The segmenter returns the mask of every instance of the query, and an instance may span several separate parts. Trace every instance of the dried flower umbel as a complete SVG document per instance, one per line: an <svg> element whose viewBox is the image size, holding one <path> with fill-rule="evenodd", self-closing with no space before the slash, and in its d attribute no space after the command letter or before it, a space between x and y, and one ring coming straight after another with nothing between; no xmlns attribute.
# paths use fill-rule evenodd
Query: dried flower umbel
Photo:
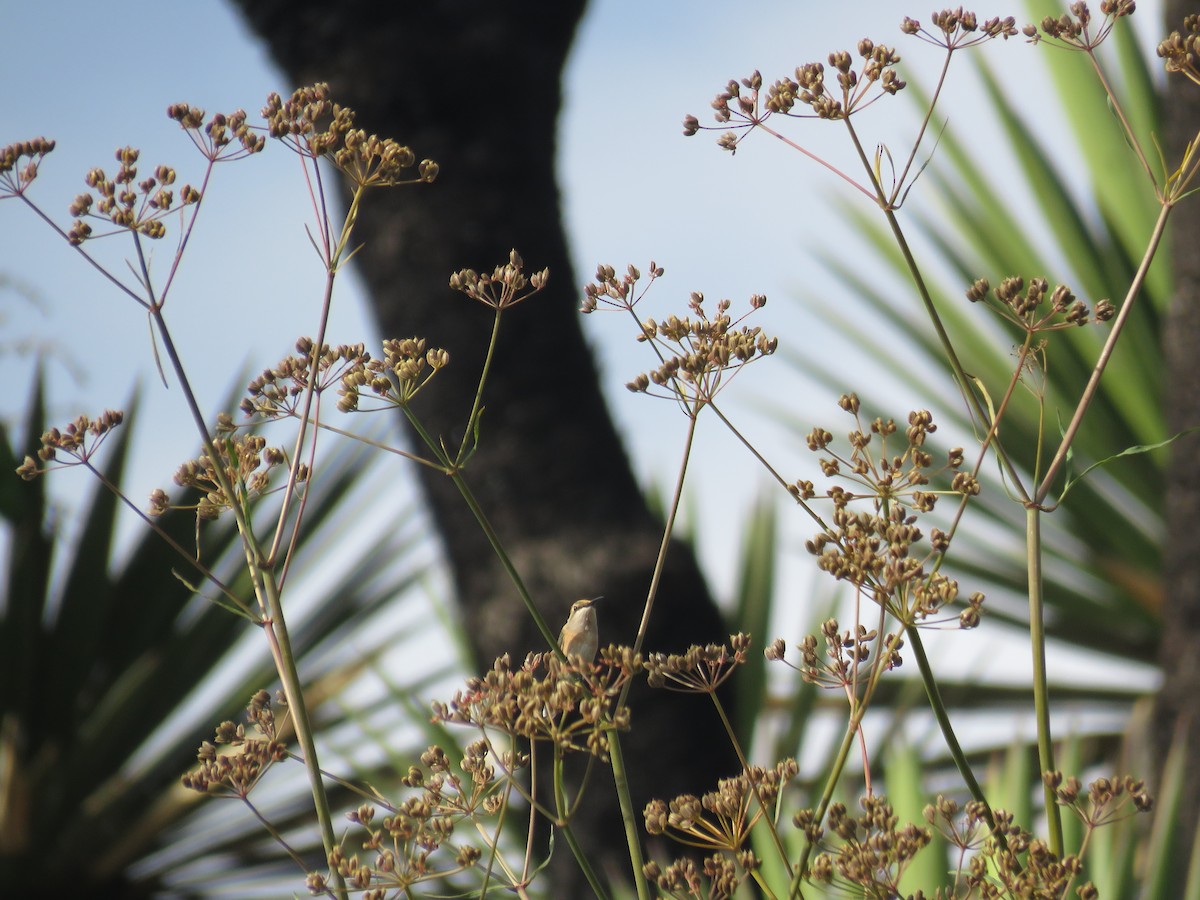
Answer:
<svg viewBox="0 0 1200 900"><path fill-rule="evenodd" d="M892 48L865 38L858 42L856 50L862 64L858 70L853 68L853 56L847 51L835 51L828 55L828 64L836 73L837 89L827 87L825 64L816 61L796 67L793 78L780 78L770 86L764 100L762 93L763 77L758 70L740 81L731 80L711 103L718 126L702 126L694 115L685 116L684 135L691 136L702 130L732 129L723 132L717 142L720 147L734 154L745 136L775 115L833 120L845 120L874 103L880 96L896 94L907 86L895 71L901 56Z"/></svg>
<svg viewBox="0 0 1200 900"><path fill-rule="evenodd" d="M772 816L771 811L783 788L799 771L794 759L785 759L769 770L755 765L739 776L719 780L717 790L700 796L681 795L668 802L653 799L644 810L647 832L652 835L666 834L685 844L700 848L736 852L745 846L751 831L764 815Z"/></svg>
<svg viewBox="0 0 1200 900"><path fill-rule="evenodd" d="M212 162L230 161L261 152L265 147L266 141L262 134L248 123L245 111L239 109L230 114L216 113L205 123L205 110L184 103L175 103L167 107L167 116L177 122L204 157Z"/></svg>
<svg viewBox="0 0 1200 900"><path fill-rule="evenodd" d="M1051 292L1047 279L1039 277L1031 279L1028 284L1019 275L1006 278L993 290L987 280L982 278L975 281L967 291L965 296L972 302L984 302L1003 318L1030 335L1109 321L1116 312L1112 302L1106 299L1099 301L1093 311L1075 297L1068 286L1059 284Z"/></svg>
<svg viewBox="0 0 1200 900"><path fill-rule="evenodd" d="M960 813L959 803L939 795L922 813L926 821L939 832L944 840L959 851L955 878L956 890L963 888L984 897L1065 897L1082 870L1081 861L1092 831L1126 816L1149 811L1154 805L1142 782L1125 775L1098 779L1089 784L1085 806L1077 778L1064 778L1061 772L1047 772L1042 779L1054 790L1057 803L1072 810L1084 825L1086 833L1079 853L1056 857L1044 842L1016 824L1010 811L994 809L995 829L989 824L983 803L968 802ZM1098 897L1091 882L1077 887L1078 897Z"/></svg>
<svg viewBox="0 0 1200 900"><path fill-rule="evenodd" d="M383 342L383 359L377 359L364 354L341 377L338 407L342 412L359 411L364 387L381 402L381 407L407 407L438 372L449 363L449 352L439 348L427 348L425 339L415 337L404 339L388 339Z"/></svg>
<svg viewBox="0 0 1200 900"><path fill-rule="evenodd" d="M924 28L919 21L906 16L901 22L901 31L906 34L916 36L930 44L952 51L969 47L997 37L1006 39L1017 35L1014 17L999 18L995 17L980 23L975 13L959 7L943 9L930 15L934 31Z"/></svg>
<svg viewBox="0 0 1200 900"><path fill-rule="evenodd" d="M15 143L0 148L0 199L23 196L27 188L37 177L41 162L55 149L56 142L42 137Z"/></svg>
<svg viewBox="0 0 1200 900"><path fill-rule="evenodd" d="M499 312L514 306L542 290L549 279L549 269L544 269L527 277L523 274L524 262L519 253L512 249L507 264L495 267L491 275L470 269L464 269L450 275L449 286Z"/></svg>
<svg viewBox="0 0 1200 900"><path fill-rule="evenodd" d="M124 413L120 411L107 410L95 419L81 415L63 429L52 428L42 434L36 460L27 455L16 471L22 479L29 481L52 469L80 465L90 466L90 460L110 433L123 423ZM64 462L59 454L69 457L75 462ZM58 465L45 466L52 462Z"/></svg>
<svg viewBox="0 0 1200 900"><path fill-rule="evenodd" d="M872 655L871 647L879 641L879 631L859 625L854 630L842 629L837 619L831 618L822 625L821 631L825 648L824 654L820 652L818 639L813 635L806 635L798 645L802 661L798 668L785 659L786 645L782 639L776 639L764 652L768 660L783 661L787 665L798 670L805 681L829 688L851 688L861 682L859 671L870 662ZM889 635L880 646L885 656L885 668L892 669L902 664L900 653L904 641L896 635Z"/></svg>
<svg viewBox="0 0 1200 900"><path fill-rule="evenodd" d="M825 477L847 482L850 488L834 483L825 493L835 508L828 524L818 517L824 528L805 546L818 560L819 567L839 580L847 581L905 625L928 621L958 597L958 582L937 571L926 571L927 561L949 549L949 536L937 527L931 530L929 551L917 553L925 534L916 524L920 516L934 511L940 491L927 489L934 477L951 474L950 493L966 497L979 492L979 482L968 473L959 470L964 460L962 449L953 447L940 467L925 446L927 437L938 430L928 410L911 411L900 449L890 446L901 432L894 421L877 418L868 424L861 422L858 395L851 394L841 397L839 405L856 419L856 427L849 435L849 456L835 451L831 432L815 427L808 436L808 449L821 454L820 465ZM799 480L788 488L798 501L808 504L817 494L811 481ZM982 596L975 595L958 621L963 628L976 625Z"/></svg>
<svg viewBox="0 0 1200 900"><path fill-rule="evenodd" d="M751 639L748 634L740 633L730 637L729 645L711 644L704 646L693 646L681 654L651 653L645 663L649 687L696 693L712 693L735 673L737 666L744 664Z"/></svg>
<svg viewBox="0 0 1200 900"><path fill-rule="evenodd" d="M652 799L643 812L647 834L667 836L687 846L715 852L704 860L700 871L692 860L678 859L665 869L653 862L646 864L645 873L667 897L730 897L747 875L757 880L760 861L750 845L751 832L764 818L774 822L783 787L798 774L798 764L790 757L769 769L751 765L739 776L720 780L716 790L701 796L681 795L668 802ZM701 892L702 883L708 886Z"/></svg>
<svg viewBox="0 0 1200 900"><path fill-rule="evenodd" d="M202 497L193 507L200 520L215 519L235 503L243 505L250 500L263 496L271 489L271 480L274 470L287 467L287 456L282 448L269 446L263 436L254 434L234 435L230 434L214 442L224 475L235 493L235 497L229 497L215 473L213 460L207 453L181 464L174 476L174 482L181 487L197 489ZM171 507L169 496L160 489L152 493L150 513L159 516ZM297 467L296 482L305 482L308 478L308 466L302 463Z"/></svg>
<svg viewBox="0 0 1200 900"><path fill-rule="evenodd" d="M480 828L483 821L504 811L512 784L509 778L499 776L488 742L480 739L467 746L457 766L440 746L432 746L421 755L420 766L411 766L401 782L415 793L394 805L379 797L346 814L347 820L361 828L363 855L348 853L342 845L329 857L330 870L340 872L350 887L363 892L363 897L408 896L412 887L429 882L440 882L480 865L493 852ZM512 773L528 766L528 757L506 753L497 759L504 773ZM324 893L329 888L325 874L310 873L307 883L311 893Z"/></svg>
<svg viewBox="0 0 1200 900"><path fill-rule="evenodd" d="M914 857L931 842L932 830L911 824L902 826L886 798L876 795L862 798L862 815L852 816L844 804L837 802L830 805L823 829L817 826L810 810L803 811L794 818L794 824L826 849L814 858L810 872L813 882L837 886L851 895L883 899L899 896L899 881Z"/></svg>
<svg viewBox="0 0 1200 900"><path fill-rule="evenodd" d="M1135 0L1105 0L1098 5L1103 18L1098 27L1094 28L1090 7L1085 2L1072 2L1068 12L1058 17L1045 16L1038 25L1028 24L1021 31L1034 44L1044 40L1069 49L1091 52L1107 38L1118 19L1133 14L1136 8Z"/></svg>
<svg viewBox="0 0 1200 900"><path fill-rule="evenodd" d="M258 737L248 737L245 726L227 721L217 727L214 742L203 742L197 754L198 768L182 777L183 787L212 796L221 796L245 800L273 764L289 757L286 747L279 739L269 693L261 689L252 698L247 707L247 720ZM219 751L219 746L233 747L232 752Z"/></svg>
<svg viewBox="0 0 1200 900"><path fill-rule="evenodd" d="M619 280L612 266L599 265L594 283L586 285L582 311L588 313L605 306L626 311L633 315L640 329L637 340L650 344L660 361L658 368L639 375L625 386L631 391L675 400L687 417L696 416L745 365L775 352L779 340L767 336L760 327L740 325L750 314L766 305L766 296L754 294L750 299L750 309L735 321L729 316L730 300L720 300L712 317L705 311L703 293L692 292L688 304L691 316L682 318L672 315L660 323L651 318L640 319L634 309L654 280L664 272L652 262L648 286L639 293L636 287L642 273L631 265Z"/></svg>
<svg viewBox="0 0 1200 900"><path fill-rule="evenodd" d="M286 101L277 93L270 94L262 112L270 136L278 139L301 155L312 159L325 158L346 175L357 188L433 182L439 173L437 163L427 159L417 164L413 151L391 139L383 139L354 128L354 111L333 102L327 84L319 83L298 89ZM407 173L415 164L418 168L415 175Z"/></svg>
<svg viewBox="0 0 1200 900"><path fill-rule="evenodd" d="M341 385L347 374L365 365L371 359L363 344L331 346L325 344L318 351L312 338L303 337L296 342L296 354L286 357L274 366L265 370L248 385L246 398L241 401L240 409L248 418L256 416L267 420L299 416L303 408L303 397L311 382L312 390L318 395L332 386ZM312 371L315 358L317 371L314 379Z"/></svg>
<svg viewBox="0 0 1200 900"><path fill-rule="evenodd" d="M702 130L734 129L723 132L718 141L719 146L733 153L745 136L777 114L793 117L807 117L830 120L845 120L870 105L882 95L895 95L907 85L898 77L895 67L901 59L894 49L863 38L855 48L862 62L860 70L852 69L853 59L848 51L838 51L828 54L828 63L836 72L837 90L826 87L824 63L812 62L796 67L794 79L786 77L776 80L768 89L765 99L761 96L763 77L757 70L739 82L731 79L711 103L718 126L702 126L693 114L684 118L684 135L691 136ZM806 108L805 112L797 111L797 105Z"/></svg>
<svg viewBox="0 0 1200 900"><path fill-rule="evenodd" d="M519 669L513 669L507 655L497 659L486 676L469 679L466 690L457 692L449 703L434 703L434 721L471 725L490 732L536 741L549 741L562 752L586 752L607 760L610 729L625 730L630 726L629 707L617 703L623 687L642 667L641 657L622 647L611 646L601 649L595 663L577 658L566 662L553 653L529 654Z"/></svg>
<svg viewBox="0 0 1200 900"><path fill-rule="evenodd" d="M1200 70L1197 63L1200 38L1200 15L1189 15L1184 18L1181 30L1174 31L1156 47L1156 54L1165 61L1166 71L1174 73L1181 73L1200 86Z"/></svg>

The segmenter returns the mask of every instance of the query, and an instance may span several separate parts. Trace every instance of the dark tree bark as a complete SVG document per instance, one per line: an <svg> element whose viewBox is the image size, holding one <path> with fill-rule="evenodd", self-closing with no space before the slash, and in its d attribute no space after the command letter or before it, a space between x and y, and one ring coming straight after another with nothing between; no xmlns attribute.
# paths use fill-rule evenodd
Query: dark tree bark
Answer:
<svg viewBox="0 0 1200 900"><path fill-rule="evenodd" d="M579 286L571 271L555 182L556 122L561 100L560 76L584 2L568 0L550 4L439 0L418 5L314 0L236 0L295 85L327 80L337 101L356 110L360 127L410 145L418 158L434 158L442 168L436 184L374 192L365 204L355 233L366 245L357 258L385 336L421 336L452 355L416 408L429 431L459 441L492 324L491 312L447 288L448 276L462 267L488 272L518 248L530 271L551 268L546 292L506 313L486 401L480 446L465 475L551 625L557 629L573 599L602 594L601 643L633 641L662 528L647 510L599 391L596 370L579 328ZM482 664L507 651L519 661L527 650L546 648L450 479L422 468L422 481L454 578L462 614ZM645 693L634 704L634 732L625 739L638 812L648 797L706 790L738 767L707 700ZM672 547L646 649L670 651L728 636L689 549ZM620 865L623 837L607 792L598 785L590 809L593 841L617 846L606 862Z"/></svg>
<svg viewBox="0 0 1200 900"><path fill-rule="evenodd" d="M1160 658L1164 679L1156 710L1156 738L1163 754L1177 735L1183 736L1194 761L1200 748L1200 602L1200 472L1200 435L1192 434L1172 444L1172 462L1167 473L1163 630ZM1165 403L1169 433L1200 425L1200 380L1196 374L1196 361L1200 356L1200 203L1195 196L1184 200L1172 213L1171 258L1175 279L1174 294L1164 333L1164 348L1167 370ZM1167 160L1182 160L1187 144L1200 133L1200 89L1180 74L1168 77L1165 105ZM1176 841L1183 859L1192 844L1200 802L1200 766L1186 765L1184 796L1179 800L1182 819L1177 824ZM1165 33L1181 28L1184 16L1200 12L1197 0L1167 0Z"/></svg>

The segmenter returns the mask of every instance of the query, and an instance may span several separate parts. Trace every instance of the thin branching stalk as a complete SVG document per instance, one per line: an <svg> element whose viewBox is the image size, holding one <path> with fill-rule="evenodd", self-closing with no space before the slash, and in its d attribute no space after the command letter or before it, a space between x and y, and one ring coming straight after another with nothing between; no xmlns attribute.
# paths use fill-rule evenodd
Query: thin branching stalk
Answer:
<svg viewBox="0 0 1200 900"><path fill-rule="evenodd" d="M201 562L194 554L180 544L151 516L130 500L124 492L88 460L84 460L83 464L115 498L136 516L162 540L203 576L204 580L212 584L229 600L232 605L224 607L236 611L241 615L258 625L260 620L255 617L250 607L208 567Z"/></svg>
<svg viewBox="0 0 1200 900"><path fill-rule="evenodd" d="M635 655L640 652L644 642L665 564L666 557L673 534L674 526L682 501L684 484L698 424L698 415L694 413L689 416L684 446L671 502L668 508L667 519L647 594L642 616L632 648ZM632 683L627 681L621 695L621 704L626 699Z"/></svg>
<svg viewBox="0 0 1200 900"><path fill-rule="evenodd" d="M1043 504L1051 489L1058 473L1065 461L1087 410L1099 388L1099 383L1135 303L1157 251L1165 234L1167 222L1173 207L1173 202L1164 202L1161 208L1146 249L1119 311L1112 324L1108 336L1061 441L1057 452L1032 498L1032 502L1039 505Z"/></svg>
<svg viewBox="0 0 1200 900"><path fill-rule="evenodd" d="M750 765L734 729L714 689L707 692L715 708L747 778L779 856L787 871L789 878L793 875L793 869L786 849L776 827L774 815L764 802L757 782L750 778ZM759 873L753 872L757 880Z"/></svg>
<svg viewBox="0 0 1200 900"><path fill-rule="evenodd" d="M1030 638L1032 654L1035 710L1037 725L1037 737L1040 774L1044 774L1055 770L1045 649L1043 580L1041 564L1041 510L1031 505L1026 508L1026 535L1028 590L1030 613ZM1060 858L1063 854L1063 836L1061 816L1052 785L1043 779L1043 790L1050 850Z"/></svg>
<svg viewBox="0 0 1200 900"><path fill-rule="evenodd" d="M557 637L553 633L538 609L522 578L505 550L499 537L460 472L454 472L450 477L464 499L513 584L516 588L521 599L548 647L561 658L565 659L558 645Z"/></svg>
<svg viewBox="0 0 1200 900"><path fill-rule="evenodd" d="M555 823L565 838L583 874L599 900L608 900L608 895L600 879L593 869L568 820L561 815L568 807L568 803L563 775L563 759L561 750L556 744L553 772L553 779L555 806L560 814L555 817Z"/></svg>
<svg viewBox="0 0 1200 900"><path fill-rule="evenodd" d="M320 767L310 718L303 692L303 687L282 608L282 603L278 588L269 572L260 571L258 576L262 581L268 605L268 618L263 624L275 665L281 680L298 741L301 747L327 859L337 845L332 824L332 815ZM334 866L333 874L338 886L338 896L347 896L344 880Z"/></svg>
<svg viewBox="0 0 1200 900"><path fill-rule="evenodd" d="M901 194L907 191L904 185L909 184L909 175L931 121L939 99L946 82L953 53L947 52L944 58L942 68L917 134L912 143L912 148L899 176L896 180L895 188L886 200L888 208L897 207L901 200Z"/></svg>
<svg viewBox="0 0 1200 900"><path fill-rule="evenodd" d="M694 441L698 420L696 415L689 416L684 448L672 500L668 508L667 519L647 594L642 616L632 649L633 654L638 654L644 642L654 602L660 582L676 519L681 504L690 454ZM618 800L640 900L646 900L649 891L642 871L640 841L619 739L614 728L610 733L610 752L610 766L613 770ZM617 702L618 709L626 703L633 681L628 681L623 687Z"/></svg>
<svg viewBox="0 0 1200 900"><path fill-rule="evenodd" d="M483 391L488 378L493 361L499 335L499 331L503 307L496 307L492 331L471 409L458 452L453 461L455 467L461 466L468 455L467 450L468 444L475 434L476 423L481 413Z"/></svg>
<svg viewBox="0 0 1200 900"><path fill-rule="evenodd" d="M1005 838L998 830L991 806L975 776L955 733L922 641L919 630L913 624L905 628L905 633L913 652L930 705L952 758L973 799L982 804L985 817L991 830L1002 846L1006 846Z"/></svg>
<svg viewBox="0 0 1200 900"><path fill-rule="evenodd" d="M317 428L356 442L377 451L391 454L407 461L443 472L447 469L443 462L428 459L398 447L392 446L362 434L353 432L318 420L313 423Z"/></svg>
<svg viewBox="0 0 1200 900"><path fill-rule="evenodd" d="M261 812L247 795L240 798L244 806L246 806L268 834L280 845L287 854L299 867L302 871L307 869L307 864L303 858L287 841L283 835Z"/></svg>
<svg viewBox="0 0 1200 900"><path fill-rule="evenodd" d="M711 400L707 405L726 427L733 436L744 446L778 484L787 489L788 483L771 464ZM823 532L831 532L830 528L812 506L799 497L794 497L797 503Z"/></svg>
<svg viewBox="0 0 1200 900"><path fill-rule="evenodd" d="M295 491L309 425L312 419L312 411L317 383L320 377L320 360L325 339L332 303L333 290L339 266L339 256L349 238L348 230L353 220L349 211L344 221L342 237L326 264L326 276L316 338L311 349L309 379L304 391L295 443L276 530L267 559L272 562L276 559L288 520ZM354 193L351 206L356 209L364 189L360 186ZM295 520L293 538L288 550L295 546L295 534L300 528L300 515ZM328 220L327 210L321 208L320 218L323 223ZM319 168L315 174L320 183Z"/></svg>
<svg viewBox="0 0 1200 900"><path fill-rule="evenodd" d="M1089 48L1086 55L1109 101L1109 107L1119 120L1127 143L1133 150L1150 183L1161 198L1161 191L1152 166L1146 156L1139 139L1127 118L1115 92L1112 87L1094 50ZM1111 22L1108 29L1111 30Z"/></svg>
<svg viewBox="0 0 1200 900"><path fill-rule="evenodd" d="M521 879L523 883L527 883L532 869L532 862L535 840L538 809L537 796L537 779L531 777L529 781L530 787L526 798L529 804L529 810L525 850L523 856L523 862ZM529 772L536 772L537 758L537 741L529 741ZM525 794L513 775L508 772L508 783L516 787L518 793ZM510 746L514 751L515 756L516 741L510 739Z"/></svg>
<svg viewBox="0 0 1200 900"><path fill-rule="evenodd" d="M992 424L986 410L973 389L934 303L930 292L894 210L885 209L884 213L916 287L921 301L932 324L965 401L972 411L976 420L990 428ZM1015 465L1010 458L1002 443L996 442L994 446L999 460L1016 491L1022 500L1027 499L1025 488Z"/></svg>
<svg viewBox="0 0 1200 900"><path fill-rule="evenodd" d="M163 345L205 449L213 463L212 472L228 501L241 537L252 583L264 615L262 623L266 628L272 652L303 752L326 857L336 848L331 814L321 774L310 722L276 584L262 563L263 557L243 506L221 462L221 458L209 432L169 329L162 314L162 305L151 297L150 313L155 323ZM343 877L335 870L333 874L339 896L347 895ZM144 282L149 286L148 271L143 267Z"/></svg>
<svg viewBox="0 0 1200 900"><path fill-rule="evenodd" d="M861 698L851 705L851 713L843 737L826 778L820 801L814 809L814 823L823 822L836 790L874 694L886 669L882 663L890 654L895 644L896 637L892 635L876 658L876 663L872 668ZM807 871L809 858L814 848L814 843L806 842L792 877L789 898L802 898L801 885Z"/></svg>

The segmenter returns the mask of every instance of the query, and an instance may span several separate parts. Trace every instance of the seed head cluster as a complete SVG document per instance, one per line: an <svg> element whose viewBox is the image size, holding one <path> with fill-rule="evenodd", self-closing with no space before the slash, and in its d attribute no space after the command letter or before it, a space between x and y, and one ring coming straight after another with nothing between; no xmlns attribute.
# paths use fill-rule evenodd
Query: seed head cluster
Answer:
<svg viewBox="0 0 1200 900"><path fill-rule="evenodd" d="M495 816L504 809L510 777L530 764L528 755L508 753L494 754L488 740L479 740L467 745L457 766L440 746L431 746L421 755L420 764L411 766L401 782L414 793L397 803L390 803L378 797L378 803L364 803L345 817L361 830L363 855L348 852L345 843L339 844L328 860L331 870L339 872L356 895L374 900L390 897L417 896L413 889L430 882L442 882L487 861L477 828L481 818ZM326 874L314 872L308 875L307 886L312 894L328 893L329 887Z"/></svg>
<svg viewBox="0 0 1200 900"><path fill-rule="evenodd" d="M1017 275L1003 279L993 290L986 279L977 279L966 292L966 298L972 302L985 302L1005 319L1030 335L1108 321L1115 315L1115 307L1108 299L1097 302L1093 311L1075 297L1068 286L1059 284L1051 292L1047 279L1039 277L1032 278L1027 285L1024 279Z"/></svg>
<svg viewBox="0 0 1200 900"><path fill-rule="evenodd" d="M227 721L217 727L214 742L203 742L197 753L199 766L182 777L183 787L211 796L245 799L274 763L284 760L289 756L285 746L278 738L269 692L261 690L255 693L247 707L247 721L256 737L248 737L245 725ZM220 747L232 747L232 752L221 751Z"/></svg>
<svg viewBox="0 0 1200 900"><path fill-rule="evenodd" d="M716 851L698 866L692 859L678 859L664 869L656 862L647 863L643 872L667 897L732 897L740 883L761 864L751 845L751 832L765 817L773 820L776 804L784 787L798 772L798 764L790 757L769 768L750 766L738 776L719 780L716 790L699 797L690 794L680 795L669 801L652 800L643 812L647 834L667 836L694 848Z"/></svg>
<svg viewBox="0 0 1200 900"><path fill-rule="evenodd" d="M498 312L513 306L541 291L549 279L549 269L544 269L527 277L523 273L524 263L519 253L512 249L507 264L495 267L491 275L466 268L451 275L449 283L450 287L492 308Z"/></svg>
<svg viewBox="0 0 1200 900"><path fill-rule="evenodd" d="M650 653L645 664L649 686L655 688L665 688L682 692L711 693L721 684L733 675L737 667L745 663L751 640L749 634L739 633L730 637L729 645L711 644L704 646L693 646L681 654Z"/></svg>
<svg viewBox="0 0 1200 900"><path fill-rule="evenodd" d="M63 429L52 428L42 434L36 460L27 455L16 471L23 480L30 481L53 468L62 468L82 464L87 465L109 434L123 423L124 413L120 411L107 410L94 419L82 414ZM65 463L59 455L63 454L75 461ZM48 467L44 464L57 461L58 466Z"/></svg>
<svg viewBox="0 0 1200 900"><path fill-rule="evenodd" d="M999 37L1005 40L1018 34L1014 17L992 18L980 23L975 13L958 7L934 12L931 17L932 29L924 29L919 21L906 16L901 23L901 31L908 35L916 36L929 43L951 51L968 47Z"/></svg>
<svg viewBox="0 0 1200 900"><path fill-rule="evenodd" d="M319 83L298 89L286 101L277 93L270 94L262 111L269 134L305 157L328 159L358 187L389 186L411 183L431 183L437 178L438 165L430 159L423 160L418 164L412 150L390 139L383 139L354 127L355 115L353 110L332 102L327 84ZM409 173L415 164L417 168L416 175Z"/></svg>
<svg viewBox="0 0 1200 900"><path fill-rule="evenodd" d="M902 825L887 799L881 795L871 795L861 799L862 814L854 816L844 803L835 802L830 805L823 827L819 825L811 810L804 810L794 817L794 823L815 843L826 848L813 859L809 875L814 882L837 887L848 895L883 898L901 896L898 883L914 857L932 841L932 830L912 824Z"/></svg>
<svg viewBox="0 0 1200 900"><path fill-rule="evenodd" d="M805 544L822 570L852 585L906 625L929 620L958 599L958 582L926 567L931 558L948 550L949 536L939 528L931 529L928 550L918 552L926 536L918 524L919 518L934 511L940 492L930 488L933 478L950 476L950 495L973 496L979 492L979 482L969 473L959 471L964 461L962 448L952 448L936 469L933 454L926 449L927 437L938 430L928 410L910 411L900 447L892 449L901 432L894 420L878 418L864 424L857 394L841 396L839 406L855 418L856 427L848 434L849 454L836 450L832 433L817 427L808 434L808 449L820 454L819 465L826 478L848 483L835 483L824 491L834 510L820 532ZM958 620L962 628L976 625L983 595L973 595ZM788 488L795 498L806 505L817 496L813 482L799 479Z"/></svg>
<svg viewBox="0 0 1200 900"><path fill-rule="evenodd" d="M720 300L712 317L706 312L704 294L692 292L688 304L691 315L686 317L670 316L662 322L637 317L635 306L646 293L636 289L641 272L631 265L619 280L612 266L602 265L597 268L596 281L586 286L582 312L588 313L605 306L632 313L639 326L638 341L650 344L661 365L639 376L625 386L631 391L674 400L688 417L697 415L745 365L776 352L779 340L767 336L759 326L751 327L741 324L748 316L767 304L765 295L753 295L750 299L750 309L735 321L729 314L730 300ZM662 276L663 270L651 262L649 283Z"/></svg>
<svg viewBox="0 0 1200 900"><path fill-rule="evenodd" d="M55 148L57 142L41 137L26 141L17 142L0 148L0 199L21 196L37 177L41 163Z"/></svg>
<svg viewBox="0 0 1200 900"><path fill-rule="evenodd" d="M1046 40L1057 46L1084 52L1091 52L1107 38L1118 19L1132 15L1136 9L1135 0L1104 0L1098 6L1103 18L1098 26L1093 23L1092 14L1088 3L1076 1L1071 3L1068 12L1057 17L1049 16L1043 18L1038 25L1028 24L1021 31L1033 44Z"/></svg>
<svg viewBox="0 0 1200 900"><path fill-rule="evenodd" d="M1200 68L1197 63L1200 38L1200 15L1189 15L1184 18L1181 30L1174 31L1156 47L1156 54L1165 61L1165 67L1168 72L1183 74L1196 84L1200 84Z"/></svg>
<svg viewBox="0 0 1200 900"><path fill-rule="evenodd" d="M960 850L957 880L975 896L986 898L1019 897L1063 897L1075 883L1083 869L1081 856L1071 853L1060 858L1051 852L1046 843L1016 823L1011 812L1003 809L993 809L996 830L991 829L984 804L971 800L961 811L957 801L940 796L922 812L925 820L947 844ZM1071 810L1089 833L1120 818L1149 811L1154 805L1142 782L1125 775L1097 779L1089 785L1085 804L1080 783L1074 778L1064 778L1061 772L1044 772L1043 781L1054 790L1058 804ZM1076 886L1072 896L1099 898L1095 885L1089 882Z"/></svg>
<svg viewBox="0 0 1200 900"><path fill-rule="evenodd" d="M282 448L269 446L263 435L226 433L213 442L219 456L216 464L207 453L185 462L178 468L173 479L177 485L200 492L200 499L191 506L200 520L213 520L236 504L240 505L269 493L274 470L287 466L287 455ZM156 489L151 496L150 514L159 516L173 507L169 495L161 489ZM230 498L222 488L215 472L215 465L221 465L237 496ZM309 473L307 465L300 463L296 476L297 483L307 482ZM229 430L233 426L226 420L222 430Z"/></svg>
<svg viewBox="0 0 1200 900"><path fill-rule="evenodd" d="M610 729L626 730L631 722L629 709L617 701L628 680L643 668L641 656L624 647L612 646L602 649L594 663L579 658L566 661L551 653L530 654L519 668L513 668L507 655L498 658L487 675L470 679L465 690L457 692L449 703L434 703L434 721L470 725L533 741L548 741L563 752L585 752L607 760Z"/></svg>

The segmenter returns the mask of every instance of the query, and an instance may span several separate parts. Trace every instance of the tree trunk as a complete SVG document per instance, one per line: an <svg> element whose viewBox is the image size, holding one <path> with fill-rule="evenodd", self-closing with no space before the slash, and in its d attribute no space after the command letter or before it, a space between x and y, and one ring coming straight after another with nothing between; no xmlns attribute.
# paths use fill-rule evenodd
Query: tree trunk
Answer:
<svg viewBox="0 0 1200 900"><path fill-rule="evenodd" d="M1200 719L1195 698L1200 697L1200 517L1200 434L1187 435L1172 445L1172 462L1167 471L1163 636L1159 657L1164 679L1156 709L1156 737L1163 754L1177 735L1186 739L1193 761L1200 746ZM1174 275L1174 293L1163 336L1167 370L1165 403L1169 434L1200 424L1200 380L1196 375L1196 361L1200 354L1200 204L1196 196L1184 200L1172 213L1171 259ZM1187 144L1200 133L1200 89L1183 75L1169 75L1165 102L1167 160L1182 160ZM1175 834L1183 865L1179 874L1183 878L1200 808L1200 766L1186 765L1184 795L1178 799L1182 817ZM1196 0L1167 0L1165 33L1181 28L1183 16L1200 12Z"/></svg>
<svg viewBox="0 0 1200 900"><path fill-rule="evenodd" d="M364 204L355 235L365 246L356 258L385 337L421 336L452 355L415 407L428 431L458 445L493 321L491 311L448 289L449 274L466 267L489 272L516 247L532 271L550 267L549 288L506 314L485 399L480 446L465 475L550 625L557 629L575 598L605 595L600 618L601 643L632 643L661 536L661 524L648 512L604 403L576 313L581 294L570 266L555 180L556 122L561 100L560 77L584 0L560 0L554 4L439 0L418 5L308 0L236 0L295 85L328 81L335 100L356 110L360 127L409 145L418 158L434 158L442 167L436 184L373 192ZM518 661L530 650L546 648L452 481L420 466L422 482L451 569L467 631L483 666L505 651ZM648 797L707 790L738 767L707 699L644 691L635 700L632 733L624 737L638 814ZM672 547L646 647L666 652L728 636L688 547ZM595 802L589 804L591 846L603 848L602 865L629 867L610 790L593 782ZM559 880L560 896L572 896L567 881ZM563 846L555 857L571 863Z"/></svg>

